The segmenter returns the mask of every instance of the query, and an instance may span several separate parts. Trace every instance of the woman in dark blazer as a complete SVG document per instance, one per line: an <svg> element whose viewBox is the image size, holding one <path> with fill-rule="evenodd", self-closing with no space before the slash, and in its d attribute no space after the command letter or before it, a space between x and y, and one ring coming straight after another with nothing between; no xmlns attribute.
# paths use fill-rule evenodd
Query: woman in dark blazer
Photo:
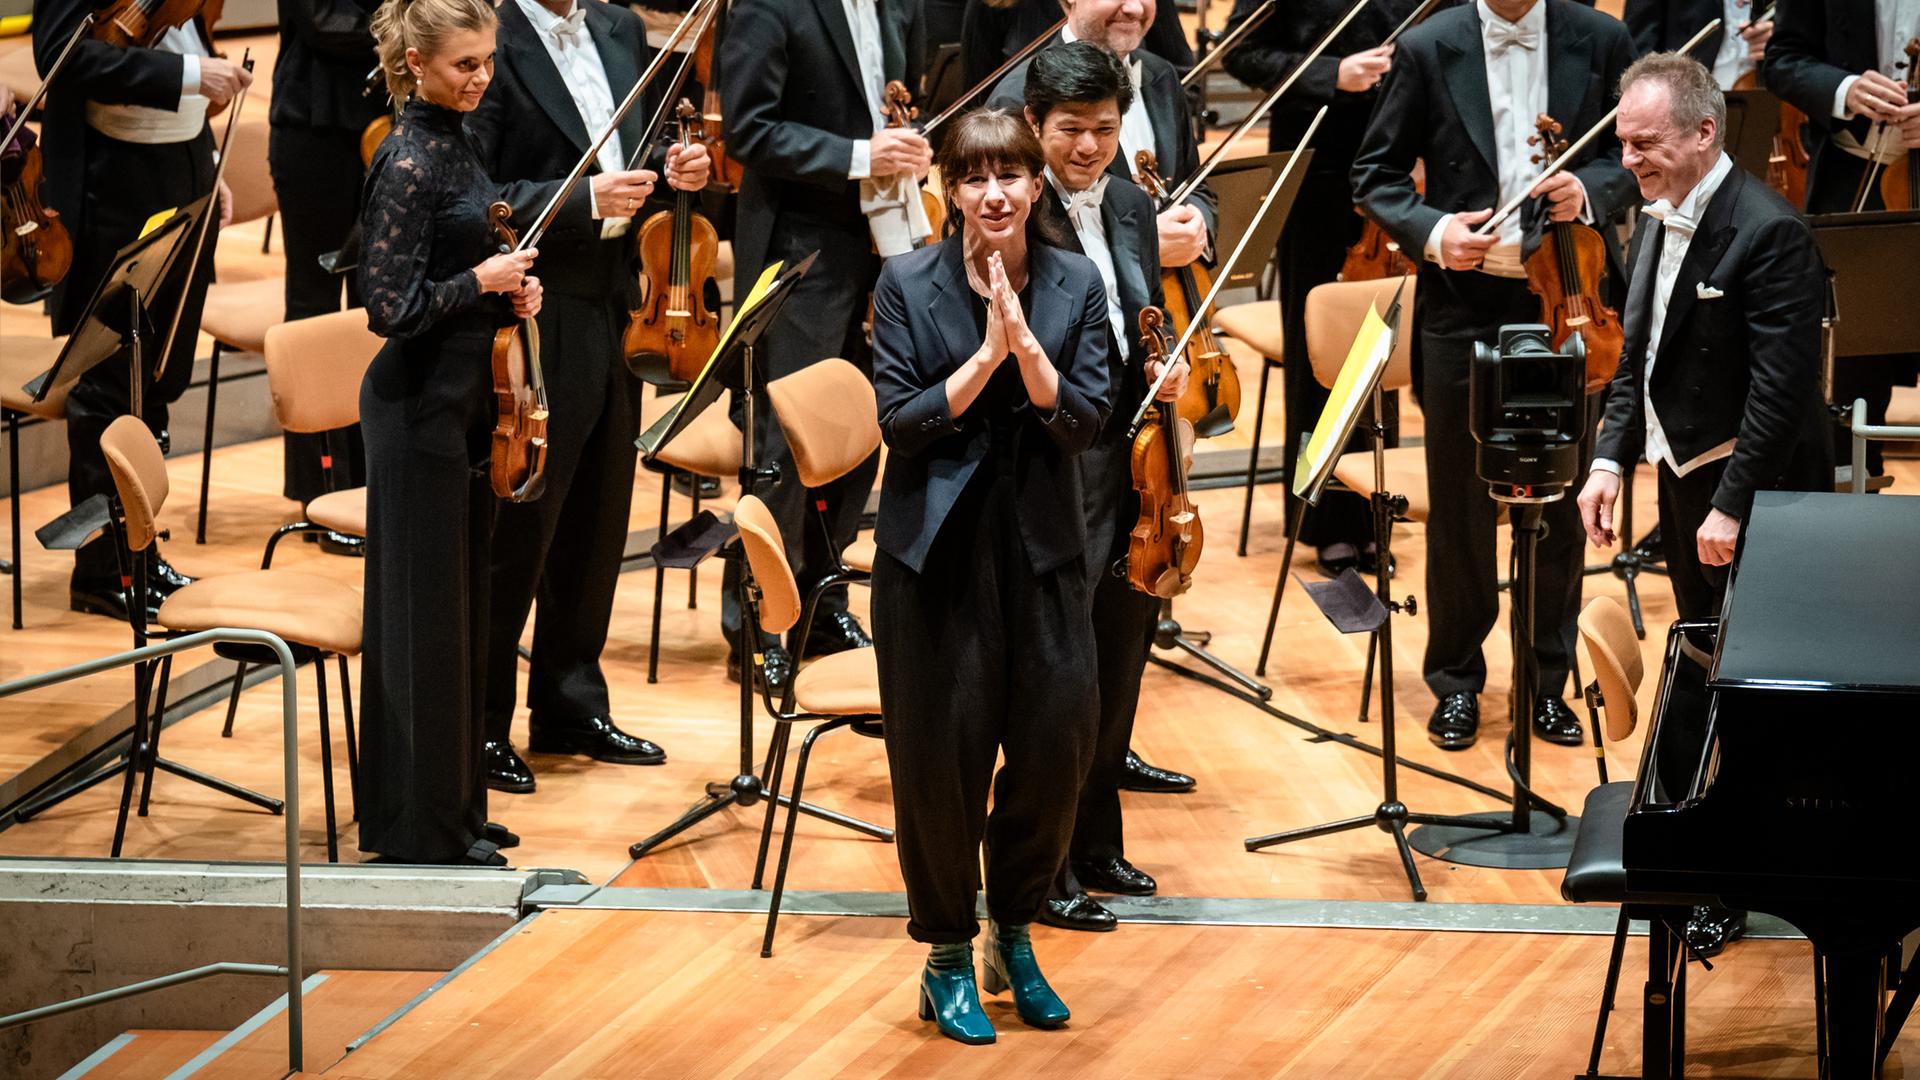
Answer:
<svg viewBox="0 0 1920 1080"><path fill-rule="evenodd" d="M1072 458L1090 446L1109 413L1107 305L1099 272L1087 258L1040 241L1033 205L1043 184L1041 150L1025 122L1002 110L981 110L960 119L946 135L939 162L957 232L940 243L889 260L875 287L873 328L878 415L889 449L877 524L872 596L875 648L897 819L897 842L910 908L909 935L933 947L920 989L920 1015L960 1042L991 1043L995 1032L978 1002L971 959L980 848L984 840L989 931L985 981L991 994L1011 987L1020 1018L1033 1026L1056 1027L1070 1015L1037 968L1027 931L1068 848L1080 783L1089 766L1098 722L1098 695L1079 477Z"/></svg>

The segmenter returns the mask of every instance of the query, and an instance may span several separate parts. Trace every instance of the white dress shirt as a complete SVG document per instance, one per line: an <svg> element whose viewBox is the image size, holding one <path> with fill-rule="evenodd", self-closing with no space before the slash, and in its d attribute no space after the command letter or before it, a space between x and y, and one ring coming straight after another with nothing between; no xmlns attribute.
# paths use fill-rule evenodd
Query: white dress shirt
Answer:
<svg viewBox="0 0 1920 1080"><path fill-rule="evenodd" d="M1130 56L1122 58L1132 86L1133 98L1128 109L1121 119L1120 142L1120 154L1125 171L1129 176L1138 177L1136 165L1138 153L1143 150L1157 154L1157 144L1150 114L1144 103L1142 92L1143 64L1137 57ZM1061 29L1061 39L1064 44L1078 41L1069 23ZM1163 176L1178 163L1155 161Z"/></svg>
<svg viewBox="0 0 1920 1080"><path fill-rule="evenodd" d="M585 24L585 10L576 2L565 17L558 16L535 0L514 0L529 21L559 73L584 124L589 141L596 137L611 122L616 106L603 60ZM602 208L593 199L593 216L602 219L601 236L619 236L628 230L631 214L625 207ZM602 172L620 172L626 168L620 135L615 129L600 149L595 160Z"/></svg>
<svg viewBox="0 0 1920 1080"><path fill-rule="evenodd" d="M1044 174L1066 208L1068 219L1087 257L1093 261L1099 271L1105 289L1109 319L1119 353L1123 359L1131 357L1131 340L1127 333L1117 286L1117 275L1111 246L1107 237L1101 208L1104 192L1112 176L1104 171L1092 187L1080 192L1071 192L1051 169L1047 168Z"/></svg>
<svg viewBox="0 0 1920 1080"><path fill-rule="evenodd" d="M1653 404L1651 386L1655 363L1662 341L1666 317L1675 289L1699 288L1702 283L1678 281L1678 277L1701 218L1715 193L1733 169L1733 160L1723 151L1713 167L1677 206L1663 199L1645 208L1644 212L1662 223L1661 246L1653 293L1650 299L1649 327L1641 390L1646 424L1644 454L1650 462L1663 463L1678 476L1685 476L1704 465L1731 456L1737 440L1731 439L1685 462L1676 461ZM1621 473L1621 463L1596 457L1593 469Z"/></svg>
<svg viewBox="0 0 1920 1080"><path fill-rule="evenodd" d="M849 24L860 69L862 88L865 93L875 131L885 126L885 115L883 110L885 79L885 62L876 0L842 0L842 6ZM850 179L867 179L871 177L870 140L854 140L848 175Z"/></svg>
<svg viewBox="0 0 1920 1080"><path fill-rule="evenodd" d="M1712 65L1712 72L1721 90L1732 89L1735 82L1756 67L1749 56L1748 44L1738 31L1755 18L1755 0L1722 0L1722 14L1723 34L1720 46Z"/></svg>
<svg viewBox="0 0 1920 1080"><path fill-rule="evenodd" d="M183 59L182 88L179 104L172 110L133 105L106 104L89 100L85 106L88 125L108 137L139 144L169 144L187 141L196 138L205 125L210 101L200 94L200 60L207 52L194 25L190 23L167 29L152 47L156 50L180 55Z"/></svg>
<svg viewBox="0 0 1920 1080"><path fill-rule="evenodd" d="M1548 109L1548 50L1545 3L1537 3L1515 24L1495 15L1483 0L1477 0L1494 132L1498 194L1495 211L1533 186L1542 168L1530 160L1540 151L1526 141L1536 135L1535 120ZM1497 242L1488 251L1479 269L1493 276L1524 279L1522 214L1515 212L1499 225ZM1448 214L1437 223L1424 244L1428 260L1441 263L1441 240L1454 215ZM1580 220L1591 223L1591 208L1583 205Z"/></svg>
<svg viewBox="0 0 1920 1080"><path fill-rule="evenodd" d="M1906 71L1904 49L1909 40L1920 34L1920 0L1875 0L1875 38L1880 72L1897 81L1914 82L1914 74ZM1904 156L1906 150L1895 129L1875 124L1872 146L1865 146L1849 131L1835 130L1832 137L1835 144L1857 157L1877 156L1883 163L1890 163ZM1847 108L1847 95L1859 76L1850 74L1838 85L1832 106L1832 114L1836 119L1850 120L1858 115Z"/></svg>

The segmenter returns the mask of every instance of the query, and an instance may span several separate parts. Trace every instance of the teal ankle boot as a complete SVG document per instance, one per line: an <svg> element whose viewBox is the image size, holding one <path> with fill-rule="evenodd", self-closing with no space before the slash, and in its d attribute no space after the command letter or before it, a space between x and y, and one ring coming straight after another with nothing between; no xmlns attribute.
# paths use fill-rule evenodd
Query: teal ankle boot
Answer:
<svg viewBox="0 0 1920 1080"><path fill-rule="evenodd" d="M934 946L921 978L919 993L919 1019L935 1021L941 1035L972 1046L996 1042L996 1032L981 1006L977 995L970 942Z"/></svg>
<svg viewBox="0 0 1920 1080"><path fill-rule="evenodd" d="M984 987L993 996L1011 988L1017 1013L1024 1022L1034 1027L1049 1028L1061 1026L1070 1019L1070 1011L1052 989L1039 969L1031 943L1028 924L1004 925L990 923L984 970Z"/></svg>

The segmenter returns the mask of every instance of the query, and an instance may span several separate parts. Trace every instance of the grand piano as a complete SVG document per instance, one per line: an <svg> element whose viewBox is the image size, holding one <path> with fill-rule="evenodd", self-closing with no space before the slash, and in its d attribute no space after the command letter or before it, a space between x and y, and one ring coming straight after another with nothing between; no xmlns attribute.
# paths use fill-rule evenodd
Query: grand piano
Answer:
<svg viewBox="0 0 1920 1080"><path fill-rule="evenodd" d="M1920 806L1909 787L1920 764L1920 498L1772 492L1758 494L1732 573L1719 632L1671 642L1662 694L1624 822L1622 852L1628 890L1717 896L1729 907L1772 913L1804 932L1814 946L1822 1079L1879 1077L1888 984L1897 975L1900 940L1920 927ZM1920 984L1916 977L1891 1012L1895 1028Z"/></svg>

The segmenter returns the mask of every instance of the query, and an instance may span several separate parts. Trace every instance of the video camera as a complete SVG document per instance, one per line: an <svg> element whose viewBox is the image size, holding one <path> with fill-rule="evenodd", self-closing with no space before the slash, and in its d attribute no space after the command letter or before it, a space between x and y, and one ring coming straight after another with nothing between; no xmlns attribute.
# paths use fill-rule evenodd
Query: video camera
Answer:
<svg viewBox="0 0 1920 1080"><path fill-rule="evenodd" d="M1548 502L1562 498L1566 488L1579 479L1579 443L1586 433L1584 341L1579 334L1571 334L1562 350L1552 348L1552 330L1545 325L1521 324L1500 327L1495 345L1475 342L1469 390L1471 432L1476 442L1476 472L1492 489L1494 499L1506 501Z"/></svg>

